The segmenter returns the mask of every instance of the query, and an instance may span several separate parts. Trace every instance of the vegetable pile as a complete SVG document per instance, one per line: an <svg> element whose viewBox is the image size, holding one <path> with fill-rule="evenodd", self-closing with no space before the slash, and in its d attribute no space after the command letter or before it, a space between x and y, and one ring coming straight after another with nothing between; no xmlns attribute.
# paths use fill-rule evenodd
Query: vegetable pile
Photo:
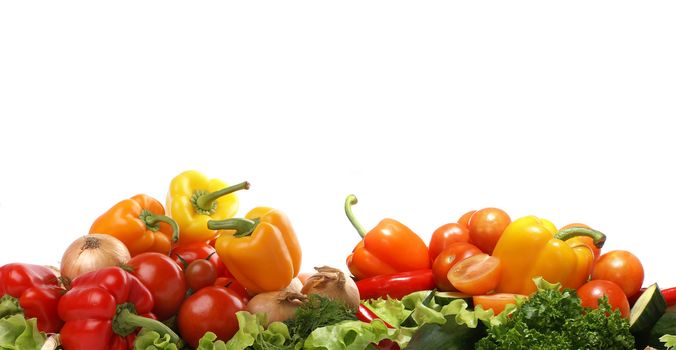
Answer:
<svg viewBox="0 0 676 350"><path fill-rule="evenodd" d="M193 170L178 174L169 185L166 205L144 193L118 202L93 220L88 234L75 238L65 250L59 268L12 262L0 267L0 349L137 350L241 350L482 349L667 349L676 346L676 288L661 289L656 282L644 287L644 270L639 258L624 249L600 253L607 235L579 222L557 229L552 222L531 215L514 220L504 211L495 207L469 211L453 222L440 225L427 243L408 226L388 217L367 232L352 211L358 200L353 194L345 200L345 213L361 238L346 258L346 269L328 266L315 267L315 272L300 272L303 252L290 220L281 210L260 206L237 218L239 203L237 193L250 188L248 181L231 186Z"/></svg>

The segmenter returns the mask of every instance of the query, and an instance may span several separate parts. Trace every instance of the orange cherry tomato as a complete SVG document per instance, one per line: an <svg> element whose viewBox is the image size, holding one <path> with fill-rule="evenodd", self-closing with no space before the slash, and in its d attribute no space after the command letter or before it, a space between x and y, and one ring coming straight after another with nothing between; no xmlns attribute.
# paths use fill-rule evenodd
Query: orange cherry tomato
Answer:
<svg viewBox="0 0 676 350"><path fill-rule="evenodd" d="M461 216L458 220L458 224L462 225L463 226L468 227L469 221L471 217L476 211L477 210L470 210Z"/></svg>
<svg viewBox="0 0 676 350"><path fill-rule="evenodd" d="M643 283L644 277L644 269L639 259L630 252L622 250L614 250L606 253L600 256L593 269L592 274L592 280L606 280L614 282L621 287L627 297L631 298L639 292Z"/></svg>
<svg viewBox="0 0 676 350"><path fill-rule="evenodd" d="M582 307L598 308L598 299L602 298L604 295L607 296L609 304L613 310L619 310L623 318L629 318L630 312L630 308L627 297L620 286L613 282L604 280L591 280L579 288L578 288L577 293L581 300Z"/></svg>
<svg viewBox="0 0 676 350"><path fill-rule="evenodd" d="M473 296L473 302L474 306L480 305L484 310L491 309L494 311L494 315L498 315L504 310L507 305L512 304L516 304L516 297L519 296L526 297L525 295L508 293L496 293L498 294L482 295L477 295Z"/></svg>
<svg viewBox="0 0 676 350"><path fill-rule="evenodd" d="M565 241L569 246L573 247L579 244L583 244L590 248L594 255L594 262L598 259L600 255L600 248L596 247L591 237L581 236L576 236ZM574 227L591 228L587 225L579 223L572 223L562 227L561 230Z"/></svg>
<svg viewBox="0 0 676 350"><path fill-rule="evenodd" d="M466 227L456 223L448 223L437 228L432 235L429 245L429 251L430 261L433 263L438 255L446 248L456 242L469 242L469 232Z"/></svg>
<svg viewBox="0 0 676 350"><path fill-rule="evenodd" d="M486 254L491 254L500 237L507 226L511 223L511 219L507 213L500 209L496 208L484 208L474 213L469 220L468 226L470 238L469 242L477 246Z"/></svg>
<svg viewBox="0 0 676 350"><path fill-rule="evenodd" d="M457 263L469 257L482 253L480 249L473 245L465 242L459 242L449 246L440 253L436 258L432 266L434 280L438 288L443 291L457 291L457 290L448 279L448 272Z"/></svg>
<svg viewBox="0 0 676 350"><path fill-rule="evenodd" d="M448 278L453 286L460 292L470 295L474 295L487 294L496 288L500 278L501 269L500 260L487 254L478 254L461 261L453 266L448 273Z"/></svg>

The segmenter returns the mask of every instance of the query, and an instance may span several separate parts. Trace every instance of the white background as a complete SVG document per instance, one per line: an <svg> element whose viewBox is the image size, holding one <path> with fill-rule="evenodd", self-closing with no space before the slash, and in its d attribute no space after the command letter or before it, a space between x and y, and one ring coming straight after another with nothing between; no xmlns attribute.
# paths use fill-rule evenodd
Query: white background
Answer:
<svg viewBox="0 0 676 350"><path fill-rule="evenodd" d="M532 213L550 219L559 226L582 221L608 234L606 250L629 249L643 261L647 283L676 286L674 255L676 224L673 116L676 110L676 5L670 1L467 2L459 5L446 2L364 1L224 2L126 1L37 2L0 2L0 264L17 261L57 265L68 243L87 232L93 220L119 200L144 192L164 201L170 180L183 170L194 169L229 182L251 181L252 190L240 194L242 214L260 204L285 210L295 226L304 250L303 270L322 264L345 267L344 259L359 239L342 212L345 195L355 193L361 201L354 209L365 227L372 227L383 217L397 218L427 240L436 227L455 220L467 210L497 205L515 218Z"/></svg>

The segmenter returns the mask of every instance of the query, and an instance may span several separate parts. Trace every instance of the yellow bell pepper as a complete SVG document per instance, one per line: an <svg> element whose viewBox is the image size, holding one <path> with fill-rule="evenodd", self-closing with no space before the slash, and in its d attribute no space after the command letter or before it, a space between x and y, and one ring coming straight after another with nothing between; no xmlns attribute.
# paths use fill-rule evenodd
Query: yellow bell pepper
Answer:
<svg viewBox="0 0 676 350"><path fill-rule="evenodd" d="M238 218L218 221L208 221L209 228L222 230L215 246L218 255L232 274L249 292L256 293L281 290L289 285L294 277L298 275L301 263L301 249L297 238L289 220L281 211L265 207L253 208L247 215L245 219Z"/></svg>
<svg viewBox="0 0 676 350"><path fill-rule="evenodd" d="M166 206L168 215L176 221L181 231L178 244L182 245L197 242L205 242L216 238L217 231L208 228L207 221L214 219L218 220L234 217L239 207L238 197L232 192L249 188L249 183L245 182L229 187L222 180L208 178L204 175L194 170L190 170L182 173L171 180Z"/></svg>
<svg viewBox="0 0 676 350"><path fill-rule="evenodd" d="M493 252L493 256L500 259L502 268L500 280L496 292L523 294L527 295L537 291L532 278L539 276L552 283L560 282L565 288L576 288L586 282L590 273L594 258L590 248L584 245L568 244L564 241L575 236L588 236L593 238L596 246L601 247L605 241L605 235L598 231L587 228L576 227L558 231L550 221L532 216L526 216L510 223L502 234Z"/></svg>

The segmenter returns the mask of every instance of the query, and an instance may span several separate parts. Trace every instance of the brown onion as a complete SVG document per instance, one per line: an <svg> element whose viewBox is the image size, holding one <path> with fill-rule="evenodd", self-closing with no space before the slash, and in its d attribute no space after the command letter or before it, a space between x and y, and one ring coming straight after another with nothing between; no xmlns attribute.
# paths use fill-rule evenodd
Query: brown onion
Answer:
<svg viewBox="0 0 676 350"><path fill-rule="evenodd" d="M267 315L267 320L266 327L270 322L280 321L284 321L295 317L295 310L305 302L308 298L304 295L296 292L282 291L276 291L274 292L270 292L260 293L253 297L246 306L246 310L252 314L263 313Z"/></svg>
<svg viewBox="0 0 676 350"><path fill-rule="evenodd" d="M284 290L284 291L300 293L303 287L303 284L296 276L291 282Z"/></svg>
<svg viewBox="0 0 676 350"><path fill-rule="evenodd" d="M301 292L306 295L313 294L319 294L334 300L338 300L344 302L350 308L354 310L358 309L360 302L360 298L359 291L356 284L351 278L347 278L341 270L326 266L321 267L315 267L316 273L309 277L306 281Z"/></svg>
<svg viewBox="0 0 676 350"><path fill-rule="evenodd" d="M114 237L106 234L90 234L77 239L67 248L62 257L60 271L62 276L70 280L74 279L80 275L106 267L120 265L129 261L131 257L127 248L121 241Z"/></svg>

